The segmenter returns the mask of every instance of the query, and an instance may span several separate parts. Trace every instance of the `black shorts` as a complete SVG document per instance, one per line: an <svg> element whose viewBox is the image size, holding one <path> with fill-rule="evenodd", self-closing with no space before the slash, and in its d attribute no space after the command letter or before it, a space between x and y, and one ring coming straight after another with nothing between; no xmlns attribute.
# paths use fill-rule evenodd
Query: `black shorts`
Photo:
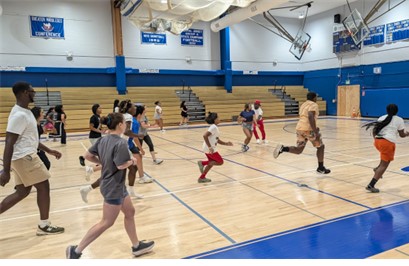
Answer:
<svg viewBox="0 0 409 266"><path fill-rule="evenodd" d="M181 116L184 117L188 117L188 114L184 112L181 112Z"/></svg>
<svg viewBox="0 0 409 266"><path fill-rule="evenodd" d="M140 154L140 151L138 147L134 146L134 147L130 149L131 153L134 154Z"/></svg>

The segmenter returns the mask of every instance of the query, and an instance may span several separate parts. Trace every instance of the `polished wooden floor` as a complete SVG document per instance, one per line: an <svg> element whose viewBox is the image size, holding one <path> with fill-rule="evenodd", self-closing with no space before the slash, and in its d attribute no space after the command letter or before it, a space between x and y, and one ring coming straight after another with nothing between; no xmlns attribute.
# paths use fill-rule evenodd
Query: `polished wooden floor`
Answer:
<svg viewBox="0 0 409 266"><path fill-rule="evenodd" d="M333 171L328 175L316 174L317 163L314 149L309 143L302 155L283 154L277 159L273 159L272 152L277 143L293 145L295 141L295 125L298 119L269 120L265 122L268 144L257 144L253 138L248 152L244 153L240 151L244 135L239 125L232 123L220 124L221 139L235 143L232 147L220 146L219 151L225 160L224 165L213 168L207 176L213 180L210 184L197 184L199 173L197 161L205 158L201 148L206 125L168 128L165 134L153 129L150 133L156 148L158 158L165 159L161 165L154 165L148 154L144 159L145 173L157 180L150 184L138 184L135 190L145 195L145 199L135 201L138 238L155 240L156 245L152 253L144 255L142 259L169 259L182 258L243 242L365 211L369 208L375 208L409 200L409 175L399 169L409 165L409 142L405 139L399 139L395 159L377 186L382 190L379 194L367 193L365 189L379 160L378 152L373 148L371 135L360 127L363 122L358 119L323 117L319 122L326 146L325 165ZM102 199L98 191L91 191L88 205L81 200L79 188L88 183L84 178L85 170L79 165L78 156L84 153L84 145L89 146L87 134L70 134L66 146L62 146L57 142L45 142L45 144L62 152L64 157L58 161L52 158L51 201L51 212L50 219L54 224L65 227L66 232L60 235L41 237L35 235L38 216L35 191L24 200L5 213L0 215L0 259L50 258L55 259L64 258L66 245L78 243L87 230L100 219ZM123 227L123 218L121 215L115 225L87 248L82 258L115 258L128 259L132 258L129 241ZM372 258L409 258L409 243L376 255ZM0 200L13 191L13 182L0 189ZM4 140L0 144L0 153L3 154ZM92 180L98 177L95 173Z"/></svg>

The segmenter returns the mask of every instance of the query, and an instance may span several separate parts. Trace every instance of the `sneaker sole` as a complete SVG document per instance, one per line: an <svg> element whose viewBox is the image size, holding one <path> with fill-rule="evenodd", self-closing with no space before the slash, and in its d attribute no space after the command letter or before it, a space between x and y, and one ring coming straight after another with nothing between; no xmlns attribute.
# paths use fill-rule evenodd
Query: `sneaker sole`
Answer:
<svg viewBox="0 0 409 266"><path fill-rule="evenodd" d="M155 244L152 244L152 245L144 249L140 250L136 252L132 252L133 255L136 256L140 256L149 252L152 250Z"/></svg>
<svg viewBox="0 0 409 266"><path fill-rule="evenodd" d="M37 231L36 234L38 236L54 235L65 233L64 232L64 231L57 232L51 233L52 232Z"/></svg>

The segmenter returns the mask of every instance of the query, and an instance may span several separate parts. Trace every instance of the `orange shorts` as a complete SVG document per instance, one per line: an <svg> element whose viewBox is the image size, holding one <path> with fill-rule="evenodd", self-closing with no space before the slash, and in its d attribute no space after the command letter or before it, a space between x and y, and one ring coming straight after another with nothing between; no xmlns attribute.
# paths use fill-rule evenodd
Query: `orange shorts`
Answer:
<svg viewBox="0 0 409 266"><path fill-rule="evenodd" d="M380 152L381 160L388 162L389 162L394 160L395 148L396 147L395 143L389 141L385 139L375 139L374 145L379 152Z"/></svg>

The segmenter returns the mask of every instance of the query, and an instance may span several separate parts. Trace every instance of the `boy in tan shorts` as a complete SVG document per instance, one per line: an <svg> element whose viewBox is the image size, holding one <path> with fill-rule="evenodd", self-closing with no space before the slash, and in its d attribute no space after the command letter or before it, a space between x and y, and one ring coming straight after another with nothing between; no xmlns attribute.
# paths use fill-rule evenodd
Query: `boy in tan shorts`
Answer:
<svg viewBox="0 0 409 266"><path fill-rule="evenodd" d="M330 169L324 168L324 150L325 146L322 141L321 135L319 129L316 125L317 119L319 114L319 110L318 105L316 102L317 96L315 92L308 92L307 97L307 101L302 104L299 111L300 115L299 121L296 127L297 142L297 146L283 146L282 144L278 144L273 154L274 158L278 158L279 155L284 152L287 152L295 154L301 154L303 151L308 141L310 141L313 146L317 148L317 153L318 165L317 172L319 173L326 174L330 173Z"/></svg>

